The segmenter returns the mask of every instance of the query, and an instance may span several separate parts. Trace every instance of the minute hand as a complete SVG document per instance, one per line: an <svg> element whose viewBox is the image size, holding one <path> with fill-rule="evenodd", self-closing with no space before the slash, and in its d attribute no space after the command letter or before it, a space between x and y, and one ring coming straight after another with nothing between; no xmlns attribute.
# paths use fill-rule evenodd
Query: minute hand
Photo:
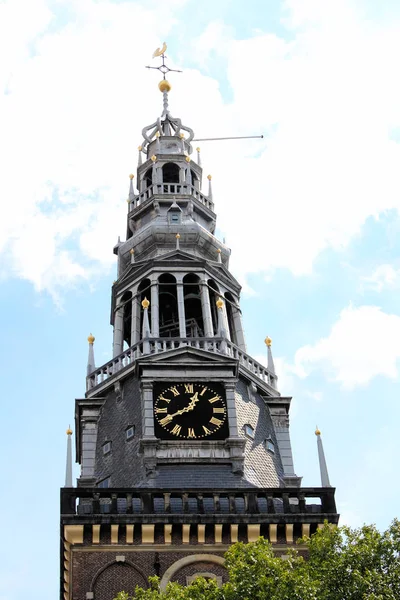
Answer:
<svg viewBox="0 0 400 600"><path fill-rule="evenodd" d="M171 415L169 416L172 418L176 416L192 410L195 408L195 404L199 401L198 396L198 392L196 392L191 398L191 400L188 406L181 409L177 411Z"/></svg>

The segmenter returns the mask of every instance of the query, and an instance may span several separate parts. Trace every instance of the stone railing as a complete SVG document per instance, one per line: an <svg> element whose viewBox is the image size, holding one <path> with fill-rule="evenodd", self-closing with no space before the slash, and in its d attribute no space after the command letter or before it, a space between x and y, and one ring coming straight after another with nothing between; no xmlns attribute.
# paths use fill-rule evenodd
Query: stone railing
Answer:
<svg viewBox="0 0 400 600"><path fill-rule="evenodd" d="M336 516L335 488L273 488L217 489L198 489L176 490L171 489L113 488L106 489L96 488L61 488L61 514L82 516L105 515L128 515L132 518L150 514L154 523L158 518L161 523L169 514L169 522L173 522L173 516L191 515L199 517L206 523L207 519L212 522L214 515L221 522L241 518L242 522L247 515L266 522L279 520L279 516L290 515L292 521L315 520L321 522L321 514L332 522L336 520L328 516Z"/></svg>
<svg viewBox="0 0 400 600"><path fill-rule="evenodd" d="M239 361L240 364L252 373L272 387L276 387L277 378L274 374L270 373L268 369L259 363L231 342L225 339L212 337L214 338L151 338L143 339L89 374L86 379L86 389L88 391L112 377L120 371L133 363L139 358L146 355L160 353L186 346L204 350L209 352L227 355Z"/></svg>
<svg viewBox="0 0 400 600"><path fill-rule="evenodd" d="M137 195L132 203L132 209L136 209L153 196L164 195L188 195L193 197L210 210L214 212L214 204L211 199L210 199L194 186L186 183L161 183L159 184L152 184Z"/></svg>

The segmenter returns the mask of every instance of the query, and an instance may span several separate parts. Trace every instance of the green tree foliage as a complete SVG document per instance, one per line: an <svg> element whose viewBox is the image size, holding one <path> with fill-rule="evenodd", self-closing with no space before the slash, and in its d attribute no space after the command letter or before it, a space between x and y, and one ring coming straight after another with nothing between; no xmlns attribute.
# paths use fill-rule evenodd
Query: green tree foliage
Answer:
<svg viewBox="0 0 400 600"><path fill-rule="evenodd" d="M158 578L149 578L150 589L136 588L133 597L123 591L113 600L400 600L400 522L395 520L386 532L380 533L375 526L365 526L358 529L331 526L327 523L310 538L305 538L300 542L307 547L308 558L304 559L296 550L289 550L284 560L276 556L270 543L261 537L258 542L246 544L240 543L234 544L225 556L230 581L219 588L215 581L198 578L189 587L170 582L165 591L160 591Z"/></svg>

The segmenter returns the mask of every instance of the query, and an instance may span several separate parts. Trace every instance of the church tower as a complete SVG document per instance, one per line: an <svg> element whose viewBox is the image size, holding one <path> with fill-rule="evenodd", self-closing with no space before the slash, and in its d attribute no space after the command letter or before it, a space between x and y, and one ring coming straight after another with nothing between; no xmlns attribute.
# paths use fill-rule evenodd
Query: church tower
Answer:
<svg viewBox="0 0 400 600"><path fill-rule="evenodd" d="M323 521L338 523L333 491L326 474L322 487L303 488L294 468L289 431L290 398L279 394L270 341L267 337L268 363L267 369L248 354L240 309L240 286L229 270L230 250L214 236L216 217L210 175L205 192L199 149L193 148L194 132L170 113L168 98L170 85L164 76L169 70L160 51L164 79L158 84L163 96L163 115L143 130L136 177L130 176L126 239L114 247L119 269L111 294L111 324L113 328L113 355L107 363L96 368L94 357L94 337L90 334L85 398L76 399L75 420L76 461L82 466L76 488L71 485L70 461L68 457L66 485L61 491L61 600L111 600L119 590L132 592L137 584L146 588L148 575L160 575L162 589L172 580L185 584L200 574L225 582L224 553L233 541L255 541L261 534L272 542L281 555L303 535L312 534Z"/></svg>

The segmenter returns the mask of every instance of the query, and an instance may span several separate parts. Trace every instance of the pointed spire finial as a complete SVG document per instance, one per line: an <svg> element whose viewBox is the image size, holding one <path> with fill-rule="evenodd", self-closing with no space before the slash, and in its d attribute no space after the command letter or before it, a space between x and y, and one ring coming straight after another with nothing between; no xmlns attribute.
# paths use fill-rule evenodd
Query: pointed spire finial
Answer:
<svg viewBox="0 0 400 600"><path fill-rule="evenodd" d="M222 261L221 254L221 250L219 247L217 250L217 260L220 264Z"/></svg>
<svg viewBox="0 0 400 600"><path fill-rule="evenodd" d="M211 201L213 197L212 192L212 183L211 185L212 176L210 175L208 175L207 178L209 182L208 193L208 197Z"/></svg>
<svg viewBox="0 0 400 600"><path fill-rule="evenodd" d="M95 337L94 337L91 332L87 339L89 344L88 358L87 367L87 375L90 375L95 369L94 349L93 344L94 346Z"/></svg>
<svg viewBox="0 0 400 600"><path fill-rule="evenodd" d="M272 344L272 339L268 336L265 337L264 343L266 344L267 348L267 352L268 358L267 367L271 374L275 376L275 368L272 353L272 348L271 350Z"/></svg>
<svg viewBox="0 0 400 600"><path fill-rule="evenodd" d="M200 147L198 147L196 148L197 154L197 162L199 166L201 166L201 162Z"/></svg>
<svg viewBox="0 0 400 600"><path fill-rule="evenodd" d="M139 145L138 148L138 166L141 166L142 164L142 149L143 149L142 145Z"/></svg>
<svg viewBox="0 0 400 600"><path fill-rule="evenodd" d="M321 485L323 487L331 487L328 472L324 451L321 436L321 432L317 426L314 434L317 436L317 443L319 462L320 469Z"/></svg>
<svg viewBox="0 0 400 600"><path fill-rule="evenodd" d="M177 233L175 237L176 237L176 249L178 250L180 247L180 237L181 237L179 233Z"/></svg>
<svg viewBox="0 0 400 600"><path fill-rule="evenodd" d="M73 433L69 425L66 431L67 437L67 451L66 462L65 483L65 487L73 487L72 480L72 446L71 437Z"/></svg>

